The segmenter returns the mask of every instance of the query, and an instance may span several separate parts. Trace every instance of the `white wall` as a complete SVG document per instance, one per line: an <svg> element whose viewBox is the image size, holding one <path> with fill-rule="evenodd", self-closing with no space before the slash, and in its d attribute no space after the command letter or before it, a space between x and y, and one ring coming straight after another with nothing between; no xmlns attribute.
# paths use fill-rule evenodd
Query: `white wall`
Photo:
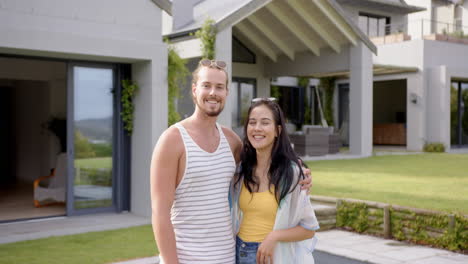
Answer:
<svg viewBox="0 0 468 264"><path fill-rule="evenodd" d="M464 1L463 5L462 18L462 23L464 27L464 29L463 29L466 33L464 34L468 33L467 30L468 32L468 1Z"/></svg>
<svg viewBox="0 0 468 264"><path fill-rule="evenodd" d="M92 55L102 57L123 58L136 58L143 59L148 58L148 52L159 47L153 45L161 42L161 12L157 6L150 1L141 0L129 2L124 0L104 0L100 1L86 0L81 1L63 0L46 0L42 1L26 0L4 0L0 6L0 36L7 36L0 39L0 50L25 49L21 51L17 50L16 53L32 55L45 55L36 51L48 51L60 57L59 53L69 53L68 57L87 59L93 59Z"/></svg>
<svg viewBox="0 0 468 264"><path fill-rule="evenodd" d="M266 75L264 71L266 57L256 54L256 64L238 63L233 63L233 72L232 70L233 77L237 77L252 78L256 79L257 89L257 97L270 97L270 77Z"/></svg>
<svg viewBox="0 0 468 264"><path fill-rule="evenodd" d="M14 109L15 115L14 119L16 135L16 142L15 146L16 150L16 178L21 182L27 183L31 184L34 180L42 176L50 174L50 169L48 157L49 148L48 143L49 136L47 131L42 128L42 124L48 120L49 116L49 99L50 89L47 82L41 81L15 81L14 90Z"/></svg>

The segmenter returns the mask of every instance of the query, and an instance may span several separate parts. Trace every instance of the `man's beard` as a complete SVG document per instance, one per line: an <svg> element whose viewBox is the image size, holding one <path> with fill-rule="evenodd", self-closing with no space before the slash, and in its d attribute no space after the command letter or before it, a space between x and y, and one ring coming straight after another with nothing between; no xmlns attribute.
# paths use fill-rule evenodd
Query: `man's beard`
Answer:
<svg viewBox="0 0 468 264"><path fill-rule="evenodd" d="M211 117L216 117L220 115L224 108L224 107L225 106L220 104L220 106L219 110L215 111L207 111L199 104L198 100L194 100L196 103L199 109L208 116Z"/></svg>

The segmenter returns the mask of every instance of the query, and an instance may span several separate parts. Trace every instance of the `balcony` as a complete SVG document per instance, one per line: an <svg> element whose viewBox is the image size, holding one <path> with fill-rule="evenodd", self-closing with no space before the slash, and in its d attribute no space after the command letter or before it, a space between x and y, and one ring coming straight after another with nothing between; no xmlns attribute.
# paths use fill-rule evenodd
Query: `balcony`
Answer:
<svg viewBox="0 0 468 264"><path fill-rule="evenodd" d="M414 20L404 24L390 24L385 26L385 34L381 36L373 36L369 39L376 45L382 45L418 39L422 39L440 41L463 44L468 44L468 33L468 27L464 26L459 23L455 24L429 20Z"/></svg>

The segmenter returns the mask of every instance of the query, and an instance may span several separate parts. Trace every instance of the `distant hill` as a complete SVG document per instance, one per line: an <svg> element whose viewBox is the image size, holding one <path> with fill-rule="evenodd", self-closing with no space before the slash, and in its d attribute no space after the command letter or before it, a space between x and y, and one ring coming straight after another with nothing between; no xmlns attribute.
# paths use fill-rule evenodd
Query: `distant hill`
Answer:
<svg viewBox="0 0 468 264"><path fill-rule="evenodd" d="M75 122L75 129L77 129L86 137L90 140L95 141L105 141L111 144L112 136L112 117L107 118L95 119L86 119Z"/></svg>

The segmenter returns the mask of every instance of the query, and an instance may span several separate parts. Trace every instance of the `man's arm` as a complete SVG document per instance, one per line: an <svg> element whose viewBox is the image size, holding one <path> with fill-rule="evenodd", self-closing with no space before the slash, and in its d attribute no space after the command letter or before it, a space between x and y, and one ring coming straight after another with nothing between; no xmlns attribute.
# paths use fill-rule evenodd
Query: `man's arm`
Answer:
<svg viewBox="0 0 468 264"><path fill-rule="evenodd" d="M153 152L151 163L150 179L151 193L152 217L152 225L155 239L161 256L165 263L170 264L178 264L175 236L172 224L170 218L170 211L174 200L177 177L178 169L178 162L181 155L180 147L176 145L182 145L180 134L176 128L171 127L162 134Z"/></svg>

